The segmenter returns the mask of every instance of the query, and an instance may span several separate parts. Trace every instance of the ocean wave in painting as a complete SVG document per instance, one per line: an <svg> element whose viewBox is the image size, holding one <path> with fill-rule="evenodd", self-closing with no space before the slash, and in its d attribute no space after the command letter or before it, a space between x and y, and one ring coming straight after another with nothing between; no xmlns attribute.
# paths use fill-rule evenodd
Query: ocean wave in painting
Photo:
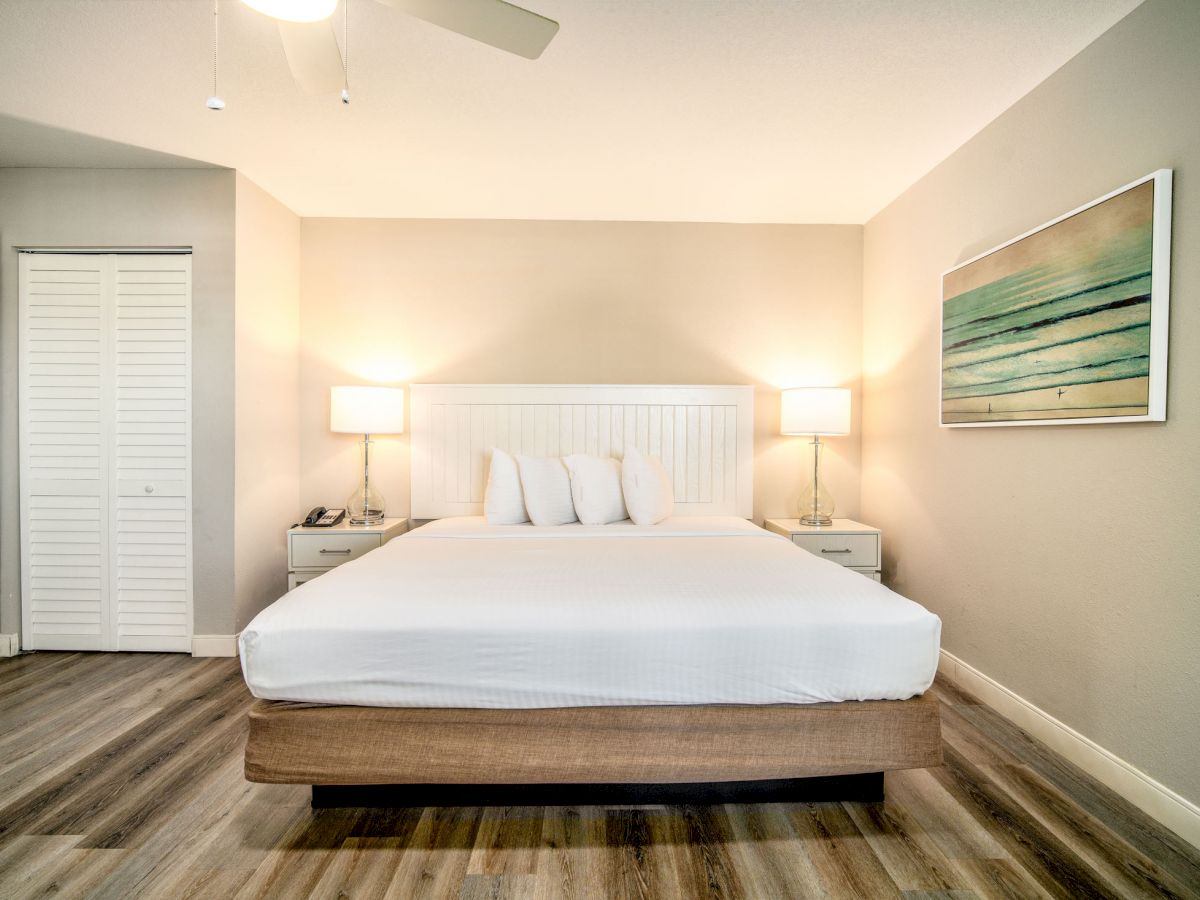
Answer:
<svg viewBox="0 0 1200 900"><path fill-rule="evenodd" d="M1148 412L1149 392L1153 183L1147 182L947 274L944 288L942 384L942 420L948 423L1139 415Z"/></svg>

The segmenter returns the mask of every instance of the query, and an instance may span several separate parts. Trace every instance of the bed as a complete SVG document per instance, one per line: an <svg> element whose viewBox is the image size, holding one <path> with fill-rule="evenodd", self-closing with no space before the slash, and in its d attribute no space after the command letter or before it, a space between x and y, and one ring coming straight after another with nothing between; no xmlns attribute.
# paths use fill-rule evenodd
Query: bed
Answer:
<svg viewBox="0 0 1200 900"><path fill-rule="evenodd" d="M937 704L926 692L936 670L940 620L869 579L807 553L748 522L752 397L748 388L640 388L441 386L413 388L413 512L433 521L292 591L256 617L239 639L243 670L254 697L245 771L250 781L313 784L313 805L480 802L489 785L501 803L565 797L566 786L597 788L606 799L879 798L886 770L937 765L941 758ZM657 525L489 526L478 514L487 447L560 456L575 449L604 455L628 438L675 465L677 515Z"/></svg>

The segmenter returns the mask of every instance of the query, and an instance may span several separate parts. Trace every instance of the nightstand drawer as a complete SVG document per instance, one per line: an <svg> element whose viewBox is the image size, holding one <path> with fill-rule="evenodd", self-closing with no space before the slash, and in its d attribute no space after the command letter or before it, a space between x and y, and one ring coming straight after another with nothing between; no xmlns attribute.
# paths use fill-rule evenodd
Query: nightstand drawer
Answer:
<svg viewBox="0 0 1200 900"><path fill-rule="evenodd" d="M381 536L378 532L357 534L349 533L343 529L327 534L290 534L290 565L294 568L323 567L333 567L362 555L381 546Z"/></svg>
<svg viewBox="0 0 1200 900"><path fill-rule="evenodd" d="M879 536L875 534L833 534L805 533L792 535L793 543L813 554L848 567L876 567L879 563Z"/></svg>

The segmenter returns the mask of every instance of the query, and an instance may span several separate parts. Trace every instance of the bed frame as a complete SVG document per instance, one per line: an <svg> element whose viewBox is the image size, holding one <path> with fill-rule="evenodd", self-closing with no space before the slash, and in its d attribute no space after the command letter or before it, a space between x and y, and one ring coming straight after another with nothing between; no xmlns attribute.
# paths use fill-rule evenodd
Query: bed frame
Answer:
<svg viewBox="0 0 1200 900"><path fill-rule="evenodd" d="M908 700L808 704L590 707L543 709L449 709L354 707L258 700L251 709L245 776L253 782L313 784L313 805L524 805L617 802L730 802L734 800L882 800L882 771L940 765L941 747L937 700L928 694Z"/></svg>
<svg viewBox="0 0 1200 900"><path fill-rule="evenodd" d="M485 709L381 708L259 701L251 708L245 775L251 782L311 784L313 806L489 805L830 800L881 800L884 771L940 765L942 755L937 701L930 694L908 700L782 705L731 705ZM673 478L677 515L752 515L754 414L752 386L517 385L413 385L411 391L411 520L482 514L487 452L493 447L531 455L560 456L576 452L619 457L629 443L661 459Z"/></svg>

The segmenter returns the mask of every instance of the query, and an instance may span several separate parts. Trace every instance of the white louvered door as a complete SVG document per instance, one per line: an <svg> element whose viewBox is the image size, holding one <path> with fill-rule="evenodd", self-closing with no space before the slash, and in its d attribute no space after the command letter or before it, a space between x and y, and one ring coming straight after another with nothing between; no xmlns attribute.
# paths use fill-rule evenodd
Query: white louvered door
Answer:
<svg viewBox="0 0 1200 900"><path fill-rule="evenodd" d="M188 651L191 641L190 464L190 255L180 254L24 254L20 256L21 332L20 389L23 598L22 646L27 649Z"/></svg>
<svg viewBox="0 0 1200 900"><path fill-rule="evenodd" d="M109 365L105 335L110 329L111 268L103 257L79 255L45 256L20 255L21 332L20 393L23 618L22 645L23 649L107 650L110 628L107 436L101 372Z"/></svg>
<svg viewBox="0 0 1200 900"><path fill-rule="evenodd" d="M115 512L115 624L116 650L190 650L191 635L189 551L190 436L189 383L190 256L185 255L115 256L115 406L113 456L115 463L112 502Z"/></svg>

